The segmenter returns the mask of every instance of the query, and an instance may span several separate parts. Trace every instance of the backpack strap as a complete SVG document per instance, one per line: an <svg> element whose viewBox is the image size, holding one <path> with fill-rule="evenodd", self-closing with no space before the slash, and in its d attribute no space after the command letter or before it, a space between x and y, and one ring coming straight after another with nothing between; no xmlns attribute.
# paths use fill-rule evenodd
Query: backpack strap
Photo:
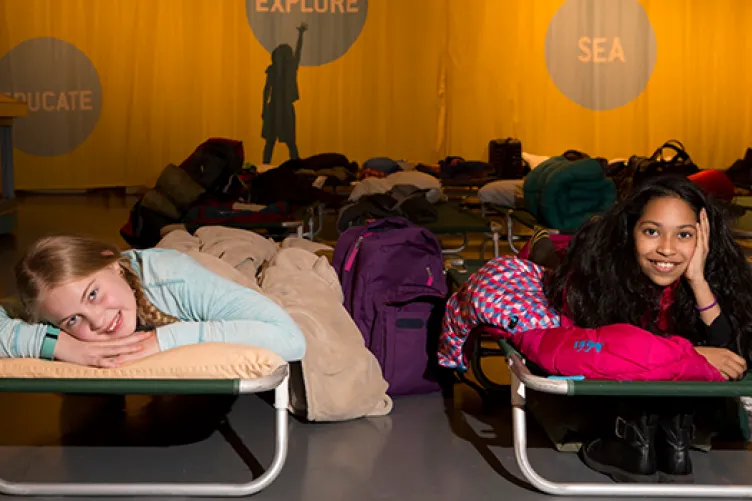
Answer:
<svg viewBox="0 0 752 501"><path fill-rule="evenodd" d="M388 218L383 218L370 222L364 226L363 232L378 231L386 231L394 229L399 229L417 226L404 217L386 217Z"/></svg>

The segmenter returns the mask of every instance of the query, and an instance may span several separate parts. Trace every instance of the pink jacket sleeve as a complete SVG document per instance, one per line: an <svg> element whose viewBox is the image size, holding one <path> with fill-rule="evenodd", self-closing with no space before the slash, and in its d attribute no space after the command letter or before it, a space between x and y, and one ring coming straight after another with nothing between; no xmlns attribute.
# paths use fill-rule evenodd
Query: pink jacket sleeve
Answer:
<svg viewBox="0 0 752 501"><path fill-rule="evenodd" d="M679 336L661 337L629 324L616 324L593 329L580 328L573 325L570 319L562 316L562 324L558 327L542 329L532 329L509 337L509 341L532 362L551 375L573 376L580 375L590 379L636 381L725 381L720 372L707 362L705 358L696 351L689 341Z"/></svg>

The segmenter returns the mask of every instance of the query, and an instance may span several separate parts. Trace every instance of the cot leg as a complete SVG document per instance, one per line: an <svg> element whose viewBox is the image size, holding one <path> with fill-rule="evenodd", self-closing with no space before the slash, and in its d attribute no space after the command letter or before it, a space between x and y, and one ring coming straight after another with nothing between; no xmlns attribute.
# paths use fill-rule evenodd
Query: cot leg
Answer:
<svg viewBox="0 0 752 501"><path fill-rule="evenodd" d="M209 497L239 497L252 495L264 489L278 477L286 461L288 444L289 374L275 390L276 435L274 456L271 464L265 473L258 478L246 483L236 484L219 483L211 484L187 483L136 483L132 484L60 483L17 483L0 480L0 494L24 496L186 496Z"/></svg>
<svg viewBox="0 0 752 501"><path fill-rule="evenodd" d="M303 228L303 224L299 224L301 225L298 225L296 230L297 236L297 237L302 239L304 236Z"/></svg>
<svg viewBox="0 0 752 501"><path fill-rule="evenodd" d="M315 239L323 229L324 221L324 211L325 207L322 203L317 206L318 218L318 227L313 234L311 240L315 240Z"/></svg>
<svg viewBox="0 0 752 501"><path fill-rule="evenodd" d="M507 242L514 254L518 254L519 250L515 247L514 242L513 228L514 222L511 213L511 211L507 211L506 217L507 235Z"/></svg>
<svg viewBox="0 0 752 501"><path fill-rule="evenodd" d="M553 482L542 477L533 469L527 454L527 438L525 400L525 387L513 370L511 371L513 427L513 438L516 462L526 480L536 489L550 495L578 497L583 496L640 497L711 498L752 498L752 486L729 485L725 486L710 485L656 484L582 483L565 483Z"/></svg>
<svg viewBox="0 0 752 501"><path fill-rule="evenodd" d="M461 234L463 239L462 243L459 247L450 249L442 249L442 252L444 255L449 254L458 254L464 251L468 244L468 236L467 232Z"/></svg>

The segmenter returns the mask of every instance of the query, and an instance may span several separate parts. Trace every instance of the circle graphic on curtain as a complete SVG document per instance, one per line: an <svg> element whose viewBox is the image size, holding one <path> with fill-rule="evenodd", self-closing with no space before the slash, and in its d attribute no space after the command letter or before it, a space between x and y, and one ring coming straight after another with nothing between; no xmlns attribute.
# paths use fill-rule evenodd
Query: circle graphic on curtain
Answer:
<svg viewBox="0 0 752 501"><path fill-rule="evenodd" d="M611 110L627 104L637 98L645 89L652 75L657 60L657 48L655 32L642 5L636 0L568 0L556 13L549 24L545 44L545 55L548 72L557 88L572 101L586 108L598 111Z"/></svg>
<svg viewBox="0 0 752 501"><path fill-rule="evenodd" d="M246 10L248 21L252 31L259 42L271 55L275 50L282 47L282 52L296 52L296 47L300 46L300 66L320 66L331 62L343 56L357 40L365 24L369 0L246 0Z"/></svg>
<svg viewBox="0 0 752 501"><path fill-rule="evenodd" d="M27 103L29 110L28 115L14 122L14 146L28 154L40 156L58 156L74 150L88 138L96 126L101 112L102 94L100 78L95 67L85 54L69 42L54 38L45 37L26 40L7 52L0 60L0 92Z"/></svg>

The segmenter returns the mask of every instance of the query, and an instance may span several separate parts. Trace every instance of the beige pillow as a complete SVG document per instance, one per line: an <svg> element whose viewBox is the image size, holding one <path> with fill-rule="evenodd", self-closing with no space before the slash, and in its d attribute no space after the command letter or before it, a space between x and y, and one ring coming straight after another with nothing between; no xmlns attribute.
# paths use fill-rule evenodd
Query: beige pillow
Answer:
<svg viewBox="0 0 752 501"><path fill-rule="evenodd" d="M56 378L109 379L254 379L271 375L277 369L285 365L285 361L278 355L266 349L244 345L225 343L198 343L168 350L119 368L111 369L96 368L63 362L34 359L0 359L0 378Z"/></svg>

